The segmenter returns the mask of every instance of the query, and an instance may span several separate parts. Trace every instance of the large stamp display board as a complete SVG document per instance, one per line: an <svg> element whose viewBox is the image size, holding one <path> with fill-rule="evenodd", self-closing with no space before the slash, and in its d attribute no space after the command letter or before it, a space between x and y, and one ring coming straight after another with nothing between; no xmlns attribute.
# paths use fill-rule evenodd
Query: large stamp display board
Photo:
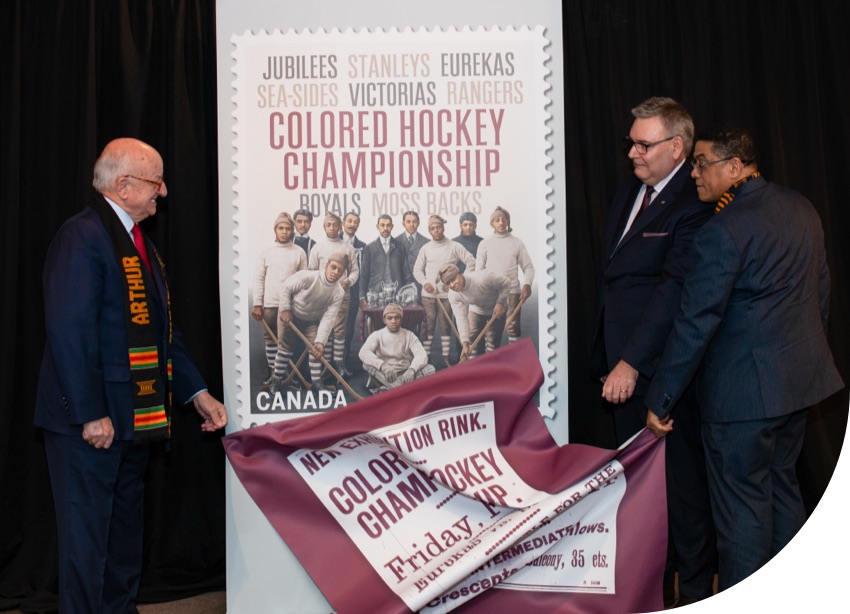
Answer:
<svg viewBox="0 0 850 614"><path fill-rule="evenodd" d="M375 46L380 36L425 37L417 45L459 47L457 40L439 42L433 37L472 34L525 37L525 46L534 50L530 66L543 74L524 73L535 96L542 95L527 112L537 114L525 137L543 138L542 149L500 152L501 171L490 178L501 181L519 170L505 170L521 156L543 156L545 162L533 164L532 177L518 177L519 186L531 181L535 194L523 193L513 202L500 203L511 212L515 232L535 253L536 276L532 297L523 309L523 336L531 336L538 348L547 377L546 396L539 403L556 440L565 444L568 438L566 331L566 249L565 245L563 79L560 3L552 0L530 0L520 3L497 0L433 0L427 3L368 0L356 3L328 0L309 3L218 0L217 5L220 201L220 270L225 401L231 414L230 431L261 423L256 405L259 360L255 357L263 336L260 325L249 318L255 257L261 247L273 242L272 222L279 211L290 211L301 201L284 201L286 189L277 187L271 201L238 202L248 198L248 178L239 173L258 173L252 162L242 165L236 142L248 133L239 128L236 71L239 42L257 42L274 37L293 37L309 44L324 36L357 38ZM308 612L329 610L322 596L228 468L228 611ZM354 189L312 190L310 206L352 207ZM479 186L440 186L415 191L447 194L447 237L457 235L457 213L452 213L451 192L475 192ZM371 207L373 195L358 187L362 221L358 236L368 242L376 237ZM490 234L489 215L496 203L482 198L478 234ZM269 157L282 154L270 146L269 110L265 108L266 121L255 129L264 131ZM501 137L508 138L515 108L506 106ZM336 62L337 80L348 80L349 65ZM258 83L269 66L267 57L256 65ZM356 107L357 111L382 110L397 114L399 107ZM379 93L377 85L363 86L363 100ZM301 95L306 99L318 90L302 82ZM282 163L266 178L282 182ZM321 214L310 235L321 238ZM422 77L391 78L395 82L431 80ZM424 216L428 216L427 196L420 196ZM375 188L374 192L402 192L397 189ZM401 230L401 219L395 219L394 235ZM438 56L429 70L440 71ZM503 40L493 43L502 47L516 43ZM397 64L395 70L414 70L410 60L406 69ZM336 91L350 97L348 85ZM426 218L419 228L427 237ZM254 90L252 101L256 105L260 95ZM492 100L477 107L493 108ZM306 106L287 110L307 112ZM286 70L286 59L276 70ZM271 55L305 55L301 52ZM390 94L384 86L385 104Z"/></svg>
<svg viewBox="0 0 850 614"><path fill-rule="evenodd" d="M274 241L273 224L279 214L306 209L314 216L310 236L319 243L325 240L322 222L328 213L359 216L358 238L367 244L376 240L379 215L391 215L398 237L405 212L416 211L424 238L432 215L446 220L446 237L458 234L461 214L472 213L478 220L477 232L497 251L505 241L492 241L491 215L499 206L511 214L511 234L526 248L534 268L517 274L533 291L520 314L522 335L533 339L547 378L538 402L547 417L555 414L553 384L556 341L552 334L553 267L552 173L548 51L551 45L542 26L511 28L475 28L246 32L232 37L234 125L235 196L230 203L236 223L236 244L231 254L237 270L237 299L239 386L238 410L243 428L301 414L332 410L355 400L340 387L333 393L269 391L260 387L269 374L260 324L249 317L263 272L255 275ZM358 309L353 296L349 309Z"/></svg>

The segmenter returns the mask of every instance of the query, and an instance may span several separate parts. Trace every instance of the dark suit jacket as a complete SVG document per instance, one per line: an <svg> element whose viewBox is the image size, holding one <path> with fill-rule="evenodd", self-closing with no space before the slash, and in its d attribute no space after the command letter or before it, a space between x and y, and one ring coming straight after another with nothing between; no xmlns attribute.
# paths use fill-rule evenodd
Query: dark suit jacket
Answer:
<svg viewBox="0 0 850 614"><path fill-rule="evenodd" d="M682 282L689 264L689 248L695 232L711 215L712 207L699 201L690 172L690 164L684 164L655 198L650 207L637 218L627 234L618 243L641 185L637 178L631 177L619 189L610 206L604 240L604 250L591 369L591 375L596 379L606 374L622 359L640 372L635 394L643 394L659 360L674 319L679 309Z"/></svg>
<svg viewBox="0 0 850 614"><path fill-rule="evenodd" d="M36 426L62 434L81 434L81 424L107 416L111 418L117 440L132 440L134 416L125 314L124 294L126 290L109 235L97 213L90 207L63 224L50 246L44 273L45 315L47 339L39 380L35 419ZM206 386L188 354L179 334L175 329L171 352L173 363L173 390L175 403L186 401ZM167 313L162 280L154 258L153 246L147 242L160 298L150 311L159 328L160 365L165 378L164 349L166 345Z"/></svg>
<svg viewBox="0 0 850 614"><path fill-rule="evenodd" d="M822 224L810 202L794 191L756 177L742 185L734 200L700 229L693 242L694 265L686 279L682 299L682 314L676 319L670 339L646 399L647 406L660 417L668 413L691 378L697 374L697 388L704 421L717 422L765 419L785 415L815 404L843 387L826 340L829 299L829 277Z"/></svg>
<svg viewBox="0 0 850 614"><path fill-rule="evenodd" d="M414 236L414 241L412 245L409 245L404 232L401 233L394 238L407 253L407 258L408 266L412 276L412 270L419 252L424 245L428 243L430 239L418 232Z"/></svg>
<svg viewBox="0 0 850 614"><path fill-rule="evenodd" d="M368 292L382 291L382 282L387 281L397 281L400 287L414 281L407 259L407 252L397 239L390 238L390 245L388 253L385 253L379 238L367 245L363 250L360 279L363 283L361 284L360 299L365 299ZM385 279L385 266L389 266L389 279Z"/></svg>
<svg viewBox="0 0 850 614"><path fill-rule="evenodd" d="M306 237L294 236L293 241L294 244L297 245L303 249L309 260L310 253L316 242L314 239L308 236Z"/></svg>
<svg viewBox="0 0 850 614"><path fill-rule="evenodd" d="M356 282L350 287L350 292L351 300L356 301L359 296L360 280L362 276L362 263L363 259L362 254L367 244L355 236L352 245L355 249L358 260L357 264L360 271L361 271ZM346 244L347 242L346 236L341 232L340 237ZM352 316L351 311L349 309L349 315ZM349 317L349 321L353 318ZM356 314L356 309L353 310Z"/></svg>

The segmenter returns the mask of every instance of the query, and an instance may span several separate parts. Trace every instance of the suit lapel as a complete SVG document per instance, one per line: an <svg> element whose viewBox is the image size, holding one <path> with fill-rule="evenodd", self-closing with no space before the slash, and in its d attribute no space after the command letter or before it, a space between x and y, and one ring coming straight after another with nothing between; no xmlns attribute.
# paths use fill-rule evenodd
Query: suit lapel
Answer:
<svg viewBox="0 0 850 614"><path fill-rule="evenodd" d="M145 237L145 241L148 253L152 255L151 264L151 276L154 282L150 284L151 292L151 298L157 303L157 312L162 322L167 320L168 307L167 286L165 281L159 264L160 260L160 256L150 241Z"/></svg>
<svg viewBox="0 0 850 614"><path fill-rule="evenodd" d="M622 234L640 188L641 184L637 182L633 189L629 191L628 197L623 205L620 222L617 227L617 231L609 244L609 260L613 258L619 249L626 243L642 232L659 216L669 201L675 198L681 188L684 181L690 174L689 169L685 164L678 171L658 194L647 209L635 220L627 233L623 236ZM622 240L617 240L622 236Z"/></svg>
<svg viewBox="0 0 850 614"><path fill-rule="evenodd" d="M627 192L625 197L619 205L619 212L616 207L612 209L612 215L618 215L618 223L614 226L609 225L609 234L606 238L607 253L609 254L608 259L612 259L621 243L620 238L626 225L641 185L639 182L635 182L634 186Z"/></svg>

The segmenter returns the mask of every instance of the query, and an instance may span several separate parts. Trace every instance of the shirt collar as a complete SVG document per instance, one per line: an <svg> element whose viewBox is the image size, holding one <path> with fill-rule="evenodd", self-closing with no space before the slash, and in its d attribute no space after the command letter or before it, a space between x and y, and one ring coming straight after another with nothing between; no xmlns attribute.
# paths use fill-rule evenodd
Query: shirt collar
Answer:
<svg viewBox="0 0 850 614"><path fill-rule="evenodd" d="M104 198L116 213L128 234L130 233L135 223L127 212L116 203L104 195Z"/></svg>
<svg viewBox="0 0 850 614"><path fill-rule="evenodd" d="M683 160L663 179L654 186L655 195L659 194L669 182L672 178L679 170L685 162L685 160ZM654 201L654 195L653 198Z"/></svg>

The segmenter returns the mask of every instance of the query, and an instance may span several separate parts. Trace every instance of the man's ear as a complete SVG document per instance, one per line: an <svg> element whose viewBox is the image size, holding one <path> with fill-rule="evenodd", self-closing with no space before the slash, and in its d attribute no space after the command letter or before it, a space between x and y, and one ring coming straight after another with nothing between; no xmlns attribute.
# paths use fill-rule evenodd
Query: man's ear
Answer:
<svg viewBox="0 0 850 614"><path fill-rule="evenodd" d="M122 198L125 198L129 189L129 184L126 176L121 176L116 179L115 184L115 191L117 195Z"/></svg>
<svg viewBox="0 0 850 614"><path fill-rule="evenodd" d="M742 175L744 171L745 166L742 161L739 157L734 157L729 162L730 166L730 170L732 174L734 180L737 181Z"/></svg>
<svg viewBox="0 0 850 614"><path fill-rule="evenodd" d="M672 141L674 149L674 154L677 158L684 153L684 141L681 135L677 135Z"/></svg>

